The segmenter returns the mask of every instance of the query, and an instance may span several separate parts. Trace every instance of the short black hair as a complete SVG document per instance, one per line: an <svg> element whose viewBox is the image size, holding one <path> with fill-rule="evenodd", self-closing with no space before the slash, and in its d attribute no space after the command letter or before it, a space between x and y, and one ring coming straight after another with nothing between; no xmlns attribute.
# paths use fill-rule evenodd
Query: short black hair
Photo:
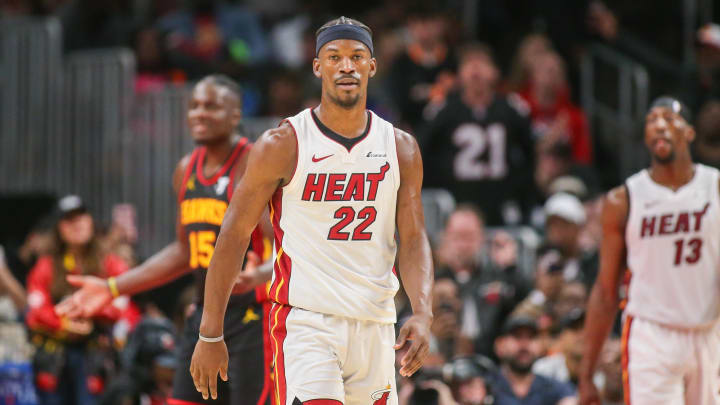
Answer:
<svg viewBox="0 0 720 405"><path fill-rule="evenodd" d="M209 83L228 89L237 99L240 107L242 107L242 90L240 85L234 80L228 76L223 74L213 74L203 77L197 84L204 83Z"/></svg>
<svg viewBox="0 0 720 405"><path fill-rule="evenodd" d="M315 33L316 37L322 32L329 28L333 26L342 25L352 25L357 26L365 30L372 36L372 30L366 25L358 20L342 16L341 17L331 20L322 25Z"/></svg>
<svg viewBox="0 0 720 405"><path fill-rule="evenodd" d="M480 54L488 58L493 65L497 65L495 61L494 53L491 47L484 43L476 41L472 41L461 46L458 53L458 64L461 65L471 56Z"/></svg>

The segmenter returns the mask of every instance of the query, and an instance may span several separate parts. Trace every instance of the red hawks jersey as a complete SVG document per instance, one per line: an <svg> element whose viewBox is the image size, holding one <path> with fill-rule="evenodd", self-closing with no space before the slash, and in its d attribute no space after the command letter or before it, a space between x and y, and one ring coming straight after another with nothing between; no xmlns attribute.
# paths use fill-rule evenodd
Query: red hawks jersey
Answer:
<svg viewBox="0 0 720 405"><path fill-rule="evenodd" d="M361 140L349 149L324 134L313 119L310 108L286 120L294 129L297 140L297 166L289 183L275 192L270 203L270 213L275 235L274 250L275 267L269 297L277 302L315 312L384 323L395 323L396 317L393 299L399 284L393 268L396 251L395 231L396 227L396 202L400 178L393 125L369 112L368 131Z"/></svg>
<svg viewBox="0 0 720 405"><path fill-rule="evenodd" d="M626 227L627 261L631 274L628 296L627 312L632 315L670 326L685 328L695 328L708 326L718 320L720 313L720 208L719 171L696 163L694 176L691 181L676 191L655 183L646 169L632 176L626 182L629 195L629 215Z"/></svg>

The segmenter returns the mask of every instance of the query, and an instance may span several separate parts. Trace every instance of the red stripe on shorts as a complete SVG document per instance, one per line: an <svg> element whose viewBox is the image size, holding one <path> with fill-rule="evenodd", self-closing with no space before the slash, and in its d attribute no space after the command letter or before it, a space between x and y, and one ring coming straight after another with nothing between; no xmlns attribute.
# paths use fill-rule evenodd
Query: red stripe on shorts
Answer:
<svg viewBox="0 0 720 405"><path fill-rule="evenodd" d="M622 358L622 374L623 382L624 400L626 405L630 405L630 393L629 356L629 345L630 331L633 319L632 315L627 315L623 326L621 342Z"/></svg>
<svg viewBox="0 0 720 405"><path fill-rule="evenodd" d="M271 343L273 358L275 385L275 391L274 396L276 405L287 405L287 390L285 370L285 361L283 347L284 342L287 335L286 321L292 307L278 304L274 304L270 314L270 329Z"/></svg>

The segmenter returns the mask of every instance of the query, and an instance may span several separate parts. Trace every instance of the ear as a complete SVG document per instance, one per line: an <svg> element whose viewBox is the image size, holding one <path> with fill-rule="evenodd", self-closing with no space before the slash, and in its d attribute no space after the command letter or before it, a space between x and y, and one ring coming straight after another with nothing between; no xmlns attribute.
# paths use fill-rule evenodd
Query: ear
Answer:
<svg viewBox="0 0 720 405"><path fill-rule="evenodd" d="M317 78L321 78L320 66L320 62L318 58L316 56L313 61L313 73Z"/></svg>
<svg viewBox="0 0 720 405"><path fill-rule="evenodd" d="M504 346L503 345L504 339L501 335L501 337L496 338L494 342L494 349L496 356L501 357L503 356L503 350Z"/></svg>
<svg viewBox="0 0 720 405"><path fill-rule="evenodd" d="M377 71L377 62L375 58L374 57L370 59L370 66L369 77L373 78Z"/></svg>
<svg viewBox="0 0 720 405"><path fill-rule="evenodd" d="M685 137L688 143L689 143L693 142L696 136L696 133L693 127L689 126L686 129L685 133Z"/></svg>
<svg viewBox="0 0 720 405"><path fill-rule="evenodd" d="M242 109L238 107L232 109L232 117L233 127L236 128L239 124L242 119Z"/></svg>

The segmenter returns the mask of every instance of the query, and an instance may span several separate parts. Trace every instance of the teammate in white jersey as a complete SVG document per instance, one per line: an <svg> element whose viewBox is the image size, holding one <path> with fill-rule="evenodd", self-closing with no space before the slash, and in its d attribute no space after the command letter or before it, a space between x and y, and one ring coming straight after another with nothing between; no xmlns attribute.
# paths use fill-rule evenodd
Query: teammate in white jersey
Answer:
<svg viewBox="0 0 720 405"><path fill-rule="evenodd" d="M586 346L581 368L579 386L581 405L600 404L598 393L592 379L598 355L608 334L618 308L618 284L626 267L631 275L622 337L623 347L623 372L625 403L634 405L649 404L707 405L720 403L718 392L718 371L720 367L720 340L718 336L718 319L720 315L720 176L718 170L692 162L689 147L695 135L686 106L672 97L661 97L655 101L646 117L645 142L652 156L651 167L630 177L625 184L610 191L607 196L603 210L603 236L600 261L600 274L591 294L585 326Z"/></svg>
<svg viewBox="0 0 720 405"><path fill-rule="evenodd" d="M279 128L266 131L251 150L245 175L238 184L223 224L208 273L200 335L191 366L195 386L205 396L216 396L217 375L226 380L228 357L222 336L224 313L233 280L237 277L251 232L268 202L275 234L274 273L269 294L274 303L269 319L275 381L274 401L278 405L397 404L394 362L396 350L408 350L402 357L400 374L408 377L420 368L427 354L431 314L432 260L425 229L421 202L422 162L415 139L366 109L367 83L376 71L370 28L357 21L343 17L329 22L318 30L313 71L322 81L321 104L284 121ZM400 273L414 313L402 327L396 340L394 334L395 310L392 298L400 285L393 267L397 250ZM396 250L396 227L400 236Z"/></svg>

